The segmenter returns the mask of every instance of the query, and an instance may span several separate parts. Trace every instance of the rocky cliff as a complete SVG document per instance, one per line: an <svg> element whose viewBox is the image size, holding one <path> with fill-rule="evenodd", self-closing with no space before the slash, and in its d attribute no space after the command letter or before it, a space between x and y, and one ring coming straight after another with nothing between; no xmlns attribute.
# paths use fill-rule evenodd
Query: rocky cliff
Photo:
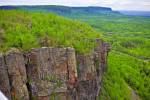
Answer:
<svg viewBox="0 0 150 100"><path fill-rule="evenodd" d="M33 49L29 52L24 53L14 50L10 51L6 54L2 55L1 53L0 58L0 89L9 99L10 100L96 100L98 96L101 86L101 80L104 72L105 72L107 64L107 56L108 52L110 49L109 45L98 39L96 41L98 45L93 50L91 53L85 55L83 54L76 53L74 49L69 47L67 48L57 48L45 47L38 49Z"/></svg>

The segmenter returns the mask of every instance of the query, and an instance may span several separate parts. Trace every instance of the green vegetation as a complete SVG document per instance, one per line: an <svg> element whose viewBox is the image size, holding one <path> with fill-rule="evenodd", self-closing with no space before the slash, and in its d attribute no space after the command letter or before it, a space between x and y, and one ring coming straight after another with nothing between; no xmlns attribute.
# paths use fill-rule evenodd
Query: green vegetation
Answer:
<svg viewBox="0 0 150 100"><path fill-rule="evenodd" d="M101 95L102 93L101 100L121 100L125 99L126 100L130 100L131 98L132 97L130 88L132 88L138 95L139 93L140 98L144 100L149 100L150 94L150 84L149 86L150 80L150 63L146 62L144 62L141 60L123 53L119 52L113 50L109 55L108 63L109 65L108 70L105 74L105 76L103 80L103 85Z"/></svg>
<svg viewBox="0 0 150 100"><path fill-rule="evenodd" d="M140 99L147 100L149 100L150 96L150 43L150 28L149 30L150 23L150 19L149 17L145 17L127 16L119 14L109 13L110 14L106 14L94 15L90 14L85 16L84 14L79 14L77 17L76 15L66 16L68 17L89 23L90 25L98 31L103 34L104 39L109 42L112 46L112 50L109 55L108 60L108 70L105 74L104 78L103 79L103 86L102 88L100 100L128 100L132 99L132 92L134 91Z"/></svg>
<svg viewBox="0 0 150 100"><path fill-rule="evenodd" d="M12 47L16 47L23 50L28 50L33 47L50 46L70 46L75 47L78 52L88 52L94 45L94 43L90 41L84 41L88 38L102 38L99 33L101 33L105 40L112 44L112 50L109 55L108 60L108 69L103 79L103 86L100 95L100 100L131 100L133 96L131 92L135 92L140 99L145 100L149 100L150 96L150 28L149 30L150 22L150 17L146 17L128 16L120 14L116 12L110 11L104 11L88 12L86 9L85 11L81 9L75 10L68 10L68 8L64 8L64 10L60 11L64 7L60 7L56 12L54 8L51 12L55 12L60 15L73 19L74 21L63 18L53 14L35 13L28 12L22 11L6 11L0 10L0 51L5 51ZM35 8L30 11L36 11L36 10L44 12L49 12L49 8L47 5L46 10L43 6L42 9ZM85 22L89 24L84 24L75 20L79 20L80 21ZM95 32L89 25L90 25L96 30ZM27 9L26 7L21 9Z"/></svg>
<svg viewBox="0 0 150 100"><path fill-rule="evenodd" d="M111 15L111 14L109 15L93 16L93 18L92 20L92 16L89 15L88 17L84 16L82 16L80 20L84 19L84 21L88 23L92 26L97 30L103 34L106 40L110 42L113 46L113 49L118 50L125 53L135 56L139 58L145 59L149 59L150 58L150 54L149 50L150 46L150 34L149 36L150 30L149 28L150 24L150 18L148 17L131 17L123 15Z"/></svg>
<svg viewBox="0 0 150 100"><path fill-rule="evenodd" d="M73 21L53 14L35 13L34 13L23 11L11 10L13 11L0 10L0 51L6 51L11 48L13 47L18 48L21 50L28 50L32 48L35 48L43 46L55 46L53 47L60 46L70 46L75 48L78 52L83 53L89 52L95 45L95 43L91 41L85 41L85 39L92 38L99 38L100 34L93 30L90 26L83 23L81 23L77 21Z"/></svg>

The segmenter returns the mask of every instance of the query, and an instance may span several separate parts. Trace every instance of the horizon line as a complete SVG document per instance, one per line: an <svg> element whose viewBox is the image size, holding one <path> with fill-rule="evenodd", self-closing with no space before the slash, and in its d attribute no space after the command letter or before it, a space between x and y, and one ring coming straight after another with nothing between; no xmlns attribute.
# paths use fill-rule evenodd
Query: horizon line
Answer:
<svg viewBox="0 0 150 100"><path fill-rule="evenodd" d="M97 7L110 8L114 11L142 11L140 12L144 11L142 12L146 11L144 12L150 12L150 10L135 10L129 9L131 10L127 9L129 10L124 9L120 9L116 10L118 9L113 9L112 7L104 6L93 6L95 5L91 6L90 5L88 6L89 5L85 6L77 6L63 5L55 5L41 4L0 4L0 6L57 6L70 7Z"/></svg>

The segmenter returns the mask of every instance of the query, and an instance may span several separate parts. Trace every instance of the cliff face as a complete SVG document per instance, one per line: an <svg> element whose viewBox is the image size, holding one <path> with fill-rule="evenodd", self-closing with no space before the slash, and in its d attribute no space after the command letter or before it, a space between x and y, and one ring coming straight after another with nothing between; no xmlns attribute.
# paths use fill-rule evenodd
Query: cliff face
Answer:
<svg viewBox="0 0 150 100"><path fill-rule="evenodd" d="M101 87L101 81L103 74L106 69L107 61L107 56L109 49L110 49L108 44L103 42L99 40L97 40L98 45L90 54L86 55L80 54L76 54L74 49L72 48L51 48L45 47L47 48L34 49L29 52L23 53L22 53L18 51L16 52L12 51L5 55L0 55L0 90L11 100L67 100L94 100L98 97L99 91Z"/></svg>

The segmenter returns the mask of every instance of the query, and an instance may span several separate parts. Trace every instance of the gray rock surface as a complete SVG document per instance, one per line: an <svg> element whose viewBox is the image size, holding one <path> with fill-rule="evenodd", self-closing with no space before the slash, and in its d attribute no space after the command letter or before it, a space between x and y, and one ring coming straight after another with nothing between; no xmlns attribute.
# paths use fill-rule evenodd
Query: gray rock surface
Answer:
<svg viewBox="0 0 150 100"><path fill-rule="evenodd" d="M24 53L22 53L17 50L13 51L9 51L5 56L0 55L0 90L11 100L11 99L16 100L96 100L98 96L101 86L101 81L103 74L106 70L107 64L107 56L110 49L110 46L102 41L98 39L96 40L97 44L97 47L92 49L94 50L91 53L87 54L83 54L75 53L74 49L69 47L67 48L57 48L45 47L37 49L32 49L31 51Z"/></svg>
<svg viewBox="0 0 150 100"><path fill-rule="evenodd" d="M30 52L29 51L26 55L26 59L28 59L27 66L27 71L28 79L30 79L29 86L30 90L31 88L31 93L34 98L44 98L43 97L47 100L48 100L52 97L51 96L58 94L61 95L67 93L67 88L68 80L71 80L72 82L72 79L75 75L77 78L77 72L76 65L75 54L74 49L70 48L42 48L40 49L35 49ZM56 97L58 97L57 95ZM41 100L43 99L39 99Z"/></svg>
<svg viewBox="0 0 150 100"><path fill-rule="evenodd" d="M5 94L7 98L11 99L10 90L10 86L9 81L8 74L4 60L4 58L1 54L0 56L0 90Z"/></svg>
<svg viewBox="0 0 150 100"><path fill-rule="evenodd" d="M20 52L16 52L12 51L8 53L5 57L6 64L8 71L9 80L11 89L11 93L12 99L19 100L23 99L24 100L29 100L28 90L26 85L27 81L26 69L25 66L23 54Z"/></svg>

